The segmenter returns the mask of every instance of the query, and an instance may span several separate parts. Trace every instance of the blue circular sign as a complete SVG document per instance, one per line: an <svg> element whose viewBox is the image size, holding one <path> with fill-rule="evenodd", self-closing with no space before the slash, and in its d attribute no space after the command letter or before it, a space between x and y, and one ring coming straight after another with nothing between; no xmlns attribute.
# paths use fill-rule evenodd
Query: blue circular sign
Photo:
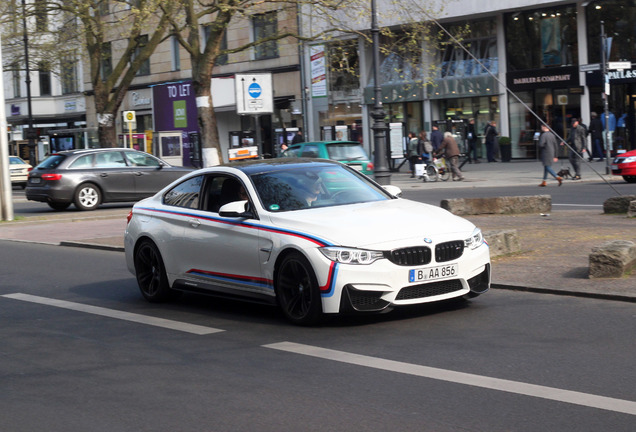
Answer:
<svg viewBox="0 0 636 432"><path fill-rule="evenodd" d="M248 90L248 94L253 98L257 98L261 95L262 91L262 90L261 86L257 83L253 83L249 85Z"/></svg>

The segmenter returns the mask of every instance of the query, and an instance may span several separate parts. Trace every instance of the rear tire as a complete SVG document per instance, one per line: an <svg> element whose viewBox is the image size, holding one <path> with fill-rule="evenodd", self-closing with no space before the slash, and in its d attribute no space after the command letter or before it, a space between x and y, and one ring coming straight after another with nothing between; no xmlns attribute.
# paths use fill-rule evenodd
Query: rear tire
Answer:
<svg viewBox="0 0 636 432"><path fill-rule="evenodd" d="M101 202L102 197L101 192L99 188L93 184L89 183L86 183L79 186L75 193L74 199L74 203L76 207L80 210L87 211L94 210L98 207Z"/></svg>
<svg viewBox="0 0 636 432"><path fill-rule="evenodd" d="M144 240L135 250L134 258L135 272L139 288L144 298L150 302L156 303L163 302L173 299L178 296L179 292L170 289L164 264L160 253L156 245L151 240Z"/></svg>
<svg viewBox="0 0 636 432"><path fill-rule="evenodd" d="M302 254L295 252L286 256L281 263L276 274L275 289L278 303L287 319L295 324L307 326L317 324L322 316L322 303L319 286L314 272L309 262Z"/></svg>

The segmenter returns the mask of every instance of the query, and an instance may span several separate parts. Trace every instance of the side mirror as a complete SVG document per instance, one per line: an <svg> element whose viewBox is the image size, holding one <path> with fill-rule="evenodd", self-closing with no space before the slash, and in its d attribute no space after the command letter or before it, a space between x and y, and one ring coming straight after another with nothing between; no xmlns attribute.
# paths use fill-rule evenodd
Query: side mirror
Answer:
<svg viewBox="0 0 636 432"><path fill-rule="evenodd" d="M399 187L392 185L384 185L383 187L388 193L397 198L401 197L402 193L402 191Z"/></svg>
<svg viewBox="0 0 636 432"><path fill-rule="evenodd" d="M219 210L219 214L221 217L242 218L252 218L254 217L253 213L249 209L249 203L246 199L241 201L236 201L228 203L222 206Z"/></svg>

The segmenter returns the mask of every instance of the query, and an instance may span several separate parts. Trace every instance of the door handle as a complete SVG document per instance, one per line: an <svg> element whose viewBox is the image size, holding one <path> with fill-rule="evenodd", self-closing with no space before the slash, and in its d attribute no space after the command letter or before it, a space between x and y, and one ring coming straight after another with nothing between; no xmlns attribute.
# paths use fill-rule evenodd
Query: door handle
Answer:
<svg viewBox="0 0 636 432"><path fill-rule="evenodd" d="M107 177L108 175L109 174L104 172L99 175L102 177Z"/></svg>
<svg viewBox="0 0 636 432"><path fill-rule="evenodd" d="M142 176L143 174L142 172L138 171L134 173L136 176Z"/></svg>
<svg viewBox="0 0 636 432"><path fill-rule="evenodd" d="M197 228L201 224L200 220L196 219L189 219L188 222L193 228Z"/></svg>

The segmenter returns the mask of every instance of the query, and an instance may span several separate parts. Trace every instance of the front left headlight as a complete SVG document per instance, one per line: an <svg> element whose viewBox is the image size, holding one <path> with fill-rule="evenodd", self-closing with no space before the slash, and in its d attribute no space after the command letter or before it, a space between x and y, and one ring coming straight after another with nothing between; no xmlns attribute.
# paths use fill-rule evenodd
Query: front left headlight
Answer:
<svg viewBox="0 0 636 432"><path fill-rule="evenodd" d="M483 244L484 240L482 232L479 228L475 228L475 229L469 238L465 239L465 247L472 250L477 248Z"/></svg>
<svg viewBox="0 0 636 432"><path fill-rule="evenodd" d="M332 261L343 264L366 265L370 264L380 259L384 258L384 253L380 251L365 250L361 249L340 247L324 247L319 249L323 255Z"/></svg>

